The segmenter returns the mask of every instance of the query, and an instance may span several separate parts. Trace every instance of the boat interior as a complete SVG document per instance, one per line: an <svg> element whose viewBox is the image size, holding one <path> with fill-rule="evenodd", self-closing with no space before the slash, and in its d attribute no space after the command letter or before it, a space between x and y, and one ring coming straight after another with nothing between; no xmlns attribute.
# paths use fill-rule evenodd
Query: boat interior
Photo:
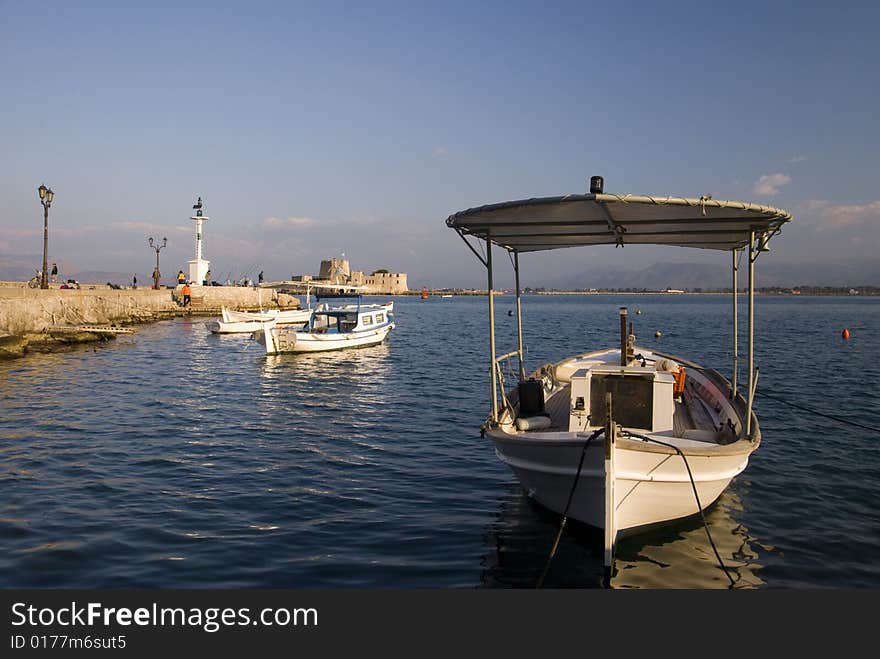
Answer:
<svg viewBox="0 0 880 659"><path fill-rule="evenodd" d="M730 386L717 372L690 364L686 366L672 358L637 348L633 360L626 366L620 366L620 349L584 355L558 363L545 365L506 395L505 428L514 433L569 433L587 431L605 425L605 393L612 392L615 420L628 430L691 442L721 445L733 443L742 436L742 410L738 400L730 398Z"/></svg>

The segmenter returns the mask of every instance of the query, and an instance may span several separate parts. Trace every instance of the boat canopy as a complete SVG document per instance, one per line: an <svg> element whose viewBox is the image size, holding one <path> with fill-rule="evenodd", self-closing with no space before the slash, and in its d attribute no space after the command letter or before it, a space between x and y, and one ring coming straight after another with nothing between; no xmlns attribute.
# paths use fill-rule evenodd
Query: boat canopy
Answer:
<svg viewBox="0 0 880 659"><path fill-rule="evenodd" d="M483 206L462 211L449 216L446 223L464 238L468 235L492 242L512 252L525 252L591 245L611 244L621 246L629 244L667 245L719 250L739 250L749 245L750 235L763 236L762 245L793 217L789 212L776 208L743 202L714 200L707 196L697 199L596 193L519 200Z"/></svg>

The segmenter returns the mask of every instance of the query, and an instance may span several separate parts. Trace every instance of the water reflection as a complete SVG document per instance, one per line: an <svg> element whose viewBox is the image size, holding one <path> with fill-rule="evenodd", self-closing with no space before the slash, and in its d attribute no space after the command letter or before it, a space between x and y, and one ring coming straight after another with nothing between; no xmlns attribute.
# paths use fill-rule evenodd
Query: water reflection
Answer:
<svg viewBox="0 0 880 659"><path fill-rule="evenodd" d="M730 588L730 581L720 569L698 516L620 540L617 549L615 571L610 587L651 589L672 588ZM559 524L559 517L529 499L516 484L511 484L503 500L500 513L490 531L488 541L492 549L485 558L481 584L489 588L534 588L543 570ZM705 515L715 545L735 583L734 588L755 588L765 584L759 573L761 551L767 551L736 518L742 511L742 501L735 492L727 490ZM603 533L597 529L569 521L544 584L544 588L601 588L603 572Z"/></svg>
<svg viewBox="0 0 880 659"><path fill-rule="evenodd" d="M356 420L358 412L368 413L383 403L391 368L388 345L382 344L371 347L322 353L260 356L259 403L267 410L276 405L287 408L289 413L299 417L318 410L339 416L324 420L339 423L343 418Z"/></svg>
<svg viewBox="0 0 880 659"><path fill-rule="evenodd" d="M484 568L481 578L482 586L488 588L534 588L539 579L558 529L559 517L536 503L525 494L519 484L510 484L503 497L500 513L490 529L487 542L492 548L484 559ZM582 525L568 523L553 562L544 582L546 588L576 587L583 588L601 587L602 574L602 533L596 529Z"/></svg>
<svg viewBox="0 0 880 659"><path fill-rule="evenodd" d="M703 524L699 516L622 541L617 552L616 574L612 584L616 588L729 588L731 583L721 570L707 537ZM735 492L728 489L706 513L706 519L713 541L734 583L733 588L754 588L762 586L764 582L759 573L762 567L759 562L760 552L766 550L736 518L743 510L742 500Z"/></svg>
<svg viewBox="0 0 880 659"><path fill-rule="evenodd" d="M314 378L336 379L339 372L347 372L354 377L385 377L389 366L389 346L387 342L368 347L322 352L266 355L262 374L264 378L270 379L281 376L289 376L291 371L295 371L298 377L312 382Z"/></svg>

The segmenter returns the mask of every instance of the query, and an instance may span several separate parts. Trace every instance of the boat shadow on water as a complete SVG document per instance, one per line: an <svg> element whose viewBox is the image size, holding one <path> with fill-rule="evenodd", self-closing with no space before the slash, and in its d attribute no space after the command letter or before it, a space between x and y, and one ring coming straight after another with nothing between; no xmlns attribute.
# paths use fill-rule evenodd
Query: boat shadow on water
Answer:
<svg viewBox="0 0 880 659"><path fill-rule="evenodd" d="M610 583L611 588L663 589L728 589L731 585L718 563L699 515L662 525L618 541L614 573ZM511 485L502 502L500 513L489 532L486 543L492 547L485 557L480 586L487 588L535 588L540 579L559 527L560 517L534 501L515 485ZM735 492L728 490L704 512L712 538L737 589L759 588L765 583L759 575L761 554L772 551L750 535L749 529L735 519L743 509L741 500ZM543 588L602 588L604 536L600 529L569 519L555 555L545 577Z"/></svg>

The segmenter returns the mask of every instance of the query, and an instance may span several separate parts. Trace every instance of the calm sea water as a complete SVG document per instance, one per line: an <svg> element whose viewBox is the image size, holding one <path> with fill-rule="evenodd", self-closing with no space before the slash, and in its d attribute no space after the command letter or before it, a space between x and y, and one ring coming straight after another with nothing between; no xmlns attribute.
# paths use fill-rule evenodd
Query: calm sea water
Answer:
<svg viewBox="0 0 880 659"><path fill-rule="evenodd" d="M488 406L486 298L396 298L396 327L387 343L373 348L315 355L266 357L247 336L210 336L199 317L140 326L136 335L62 354L36 355L0 365L0 587L300 587L413 588L532 587L539 578L559 520L529 500L478 430ZM759 395L756 406L765 439L748 467L707 514L713 538L741 588L880 587L880 435L794 409ZM874 372L880 346L880 303L867 298L767 298L757 299L759 389L803 406L880 428L880 392ZM640 345L662 349L730 374L730 301L720 296L526 296L523 307L529 367L618 341L617 307L628 305ZM619 543L615 588L722 588L727 586L699 522L688 520ZM601 583L601 534L570 524L544 586L593 587ZM515 348L513 299L498 298L498 353Z"/></svg>

